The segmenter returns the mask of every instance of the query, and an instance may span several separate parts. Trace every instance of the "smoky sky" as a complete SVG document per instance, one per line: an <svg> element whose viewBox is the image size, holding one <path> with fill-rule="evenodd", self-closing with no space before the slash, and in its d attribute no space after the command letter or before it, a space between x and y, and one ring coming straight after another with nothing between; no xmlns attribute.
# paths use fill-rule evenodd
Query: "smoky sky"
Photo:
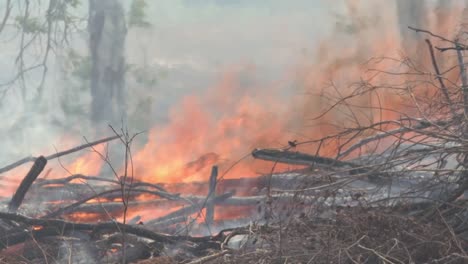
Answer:
<svg viewBox="0 0 468 264"><path fill-rule="evenodd" d="M264 87L291 74L296 64L305 61L312 63L320 58L320 47L326 39L333 40L327 45L333 47L333 57L339 57L342 48L347 46L358 37L351 33L362 25L353 25L348 3L358 3L359 15L365 17L379 17L385 15L396 16L395 1L385 1L267 0L150 0L145 10L146 20L151 24L150 28L129 28L126 45L126 60L129 65L145 69L157 81L150 87L144 87L135 81L135 77L127 74L127 85L129 112L136 113L146 98L152 103L143 115L152 116L152 122L146 122L147 127L166 122L170 109L176 107L179 100L188 95L203 95L202 91L217 84L223 73L241 65L248 65L253 69L245 79L247 83L255 83L251 87ZM80 143L82 135L97 139L105 135L96 135L91 124L84 118L67 116L59 107L59 98L67 88L76 90L72 84L73 80L63 77L61 68L63 60L59 51L57 57L51 56L45 88L45 101L39 107L32 102L22 102L18 85L12 86L0 105L3 124L0 133L5 139L1 161L5 163L30 154L36 155L45 150L53 153L56 147L61 150L63 135L71 133ZM2 46L0 66L0 82L8 81L13 73L18 37L12 29L1 36ZM87 56L87 41L86 24L82 30L74 33L70 46L83 56ZM70 98L86 105L89 100L86 90ZM82 1L82 6L75 11L77 16L86 17L87 1ZM362 58L375 56L370 50L362 49ZM295 83L284 83L284 90L300 93L291 89ZM382 22L392 24L385 26L397 28L397 19ZM131 0L122 0L127 13L131 4ZM346 37L330 38L334 35L343 35ZM372 21L364 26L372 27ZM346 30L339 29L344 24ZM405 8L398 12L407 12ZM42 48L38 44L37 51ZM35 54L29 54L33 59Z"/></svg>

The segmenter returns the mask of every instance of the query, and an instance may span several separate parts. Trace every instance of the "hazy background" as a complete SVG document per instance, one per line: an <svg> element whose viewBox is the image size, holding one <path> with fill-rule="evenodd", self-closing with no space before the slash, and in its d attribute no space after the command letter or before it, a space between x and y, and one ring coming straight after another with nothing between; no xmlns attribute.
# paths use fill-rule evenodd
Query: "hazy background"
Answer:
<svg viewBox="0 0 468 264"><path fill-rule="evenodd" d="M306 118L324 108L319 95L332 78L341 84L359 79L358 68L371 57L386 56L398 56L407 51L400 43L406 38L415 36L402 34L408 24L421 25L423 16L429 16L427 28L437 28L435 14L445 8L454 14L443 18L451 25L459 23L465 1L421 1L428 11L422 13L416 1L300 0L289 1L279 0L151 0L146 10L146 20L152 25L148 28L129 28L126 46L128 68L127 81L128 119L124 121L132 132L154 130L145 134L139 148L159 131L170 134L168 127L174 126L196 131L200 123L188 115L197 111L210 116L204 124L215 126L229 115L253 116L251 123L258 125L248 131L236 130L237 136L242 135L238 148L247 149L260 145L282 146L285 142L285 133L301 139L310 137L311 129ZM69 46L57 51L50 59L45 88L45 100L39 104L33 101L33 84L38 82L40 71L28 77L25 100L17 83L5 90L0 109L2 146L0 164L6 164L28 155L49 154L82 143L82 135L91 140L107 136L96 130L88 119L90 95L86 83L72 74L76 70L70 61L70 48L80 56L87 56L86 20L74 31ZM5 30L0 37L2 49L0 53L0 83L8 82L14 73L15 58L19 39L13 26ZM76 17L87 18L87 0L76 11ZM246 137L248 133L259 133L263 130L276 130L266 137ZM166 139L159 144L173 144L175 139ZM128 12L131 0L122 0ZM204 151L197 149L191 157L195 158ZM210 140L220 140L223 134L216 131L220 135ZM27 54L32 61L37 54ZM38 45L36 51L40 54L42 46ZM35 12L40 13L41 7L37 6ZM276 125L272 128L262 123ZM313 129L320 131L316 123ZM239 110L238 105L242 105L245 109ZM187 152L193 147L188 144ZM211 133L208 128L203 133Z"/></svg>

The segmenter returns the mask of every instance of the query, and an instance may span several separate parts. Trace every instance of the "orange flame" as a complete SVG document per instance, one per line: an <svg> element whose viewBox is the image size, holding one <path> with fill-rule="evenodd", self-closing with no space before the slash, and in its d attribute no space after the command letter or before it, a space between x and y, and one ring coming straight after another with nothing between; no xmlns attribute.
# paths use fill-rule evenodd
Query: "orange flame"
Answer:
<svg viewBox="0 0 468 264"><path fill-rule="evenodd" d="M254 147L285 147L288 140L297 139L301 141L316 139L337 133L341 128L357 125L365 126L379 121L399 119L404 113L418 115L418 110L404 105L413 98L409 95L432 96L437 89L421 84L433 77L396 74L390 75L378 74L376 70L387 70L393 72L408 72L408 67L391 60L374 60L364 65L370 56L392 58L410 55L419 56L420 67L430 65L424 43L416 42L414 50L407 50L403 47L395 4L382 1L375 2L350 0L348 4L345 25L330 33L329 37L318 41L318 48L314 57L305 55L283 79L262 86L255 82L256 68L251 65L235 67L226 71L215 85L202 94L186 96L170 110L168 123L154 126L147 135L147 143L140 149L134 151L133 160L136 178L151 182L175 183L208 180L211 165L220 165L220 177L235 178L254 176L260 173L271 172L273 164L246 159L237 164L238 160L248 155ZM451 38L455 34L450 34L462 15L459 6L449 10L441 9L430 16L428 28ZM96 153L88 152L66 166L70 172L91 175L98 175L104 162ZM361 96L356 96L321 116L324 111L342 99L352 95L364 88L373 90ZM377 86L408 86L407 90L383 91L377 87L359 86L370 80ZM334 156L339 142L332 142L322 146L318 154ZM88 219L94 215L76 213L70 217L77 220ZM452 83L457 83L457 74L453 71L447 75ZM318 145L310 145L299 150L315 152ZM230 218L232 214L217 212L216 218ZM147 217L168 213L167 207ZM277 164L275 170L284 170L291 167ZM408 83L416 80L421 83L411 88ZM450 65L451 59L441 61L441 66ZM95 146L98 151L103 152L106 145ZM392 126L384 126L380 129L390 129ZM415 51L423 46L423 51ZM139 213L132 210L131 215ZM382 5L386 7L382 13ZM168 211L179 209L175 207Z"/></svg>

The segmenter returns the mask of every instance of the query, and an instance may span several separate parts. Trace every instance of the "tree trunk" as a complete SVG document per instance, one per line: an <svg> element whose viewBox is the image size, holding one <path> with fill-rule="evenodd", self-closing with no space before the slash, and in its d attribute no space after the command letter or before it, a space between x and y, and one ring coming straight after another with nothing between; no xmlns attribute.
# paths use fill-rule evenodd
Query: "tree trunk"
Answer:
<svg viewBox="0 0 468 264"><path fill-rule="evenodd" d="M125 118L126 107L125 106L125 65L124 48L127 31L123 7L118 0L89 0L89 12L88 29L90 37L89 45L92 64L91 75L91 94L92 98L91 107L91 119L97 123L104 123L111 124L119 121Z"/></svg>

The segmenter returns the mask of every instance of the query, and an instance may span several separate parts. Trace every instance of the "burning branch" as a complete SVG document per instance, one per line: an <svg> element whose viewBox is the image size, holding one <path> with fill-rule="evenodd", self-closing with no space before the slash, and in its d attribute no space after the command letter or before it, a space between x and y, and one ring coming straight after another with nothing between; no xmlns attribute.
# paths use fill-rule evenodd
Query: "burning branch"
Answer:
<svg viewBox="0 0 468 264"><path fill-rule="evenodd" d="M120 135L115 135L117 136L114 136L95 141L70 149L61 152L55 153L45 157L46 160L50 160L82 150L86 148L101 144L110 141L120 138ZM38 158L30 156L17 161L2 168L0 168L0 174L8 171L28 162L33 162Z"/></svg>
<svg viewBox="0 0 468 264"><path fill-rule="evenodd" d="M91 196L83 199L72 204L55 211L47 214L42 218L51 218L59 216L63 214L73 212L76 208L85 203L93 199L99 198L102 197L106 197L113 194L121 194L121 189L111 189L113 190L108 190ZM171 200L176 200L180 199L179 196L172 195L168 193L166 193L159 191L155 191L143 189L132 189L132 193L136 194L139 193L145 193L154 195L165 198Z"/></svg>

